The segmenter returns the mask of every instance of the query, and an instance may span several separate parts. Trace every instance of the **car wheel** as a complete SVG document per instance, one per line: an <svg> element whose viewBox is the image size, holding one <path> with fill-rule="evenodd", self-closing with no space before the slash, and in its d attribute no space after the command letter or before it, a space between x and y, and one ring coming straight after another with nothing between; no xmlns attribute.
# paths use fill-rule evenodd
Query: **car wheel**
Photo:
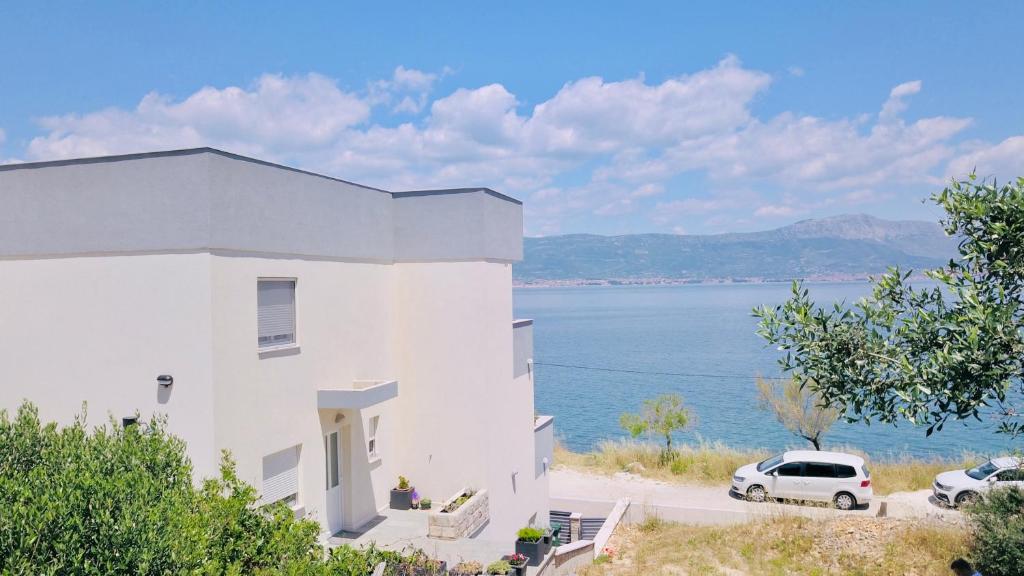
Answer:
<svg viewBox="0 0 1024 576"><path fill-rule="evenodd" d="M955 502L957 507L968 506L975 503L978 499L978 494L970 491L966 491L961 493L956 497Z"/></svg>
<svg viewBox="0 0 1024 576"><path fill-rule="evenodd" d="M747 493L747 499L754 502L765 502L767 499L767 494L763 486L757 485L753 485L748 488Z"/></svg>
<svg viewBox="0 0 1024 576"><path fill-rule="evenodd" d="M835 496L834 501L836 508L843 510L853 510L857 505L855 497L851 494L845 492L841 492Z"/></svg>

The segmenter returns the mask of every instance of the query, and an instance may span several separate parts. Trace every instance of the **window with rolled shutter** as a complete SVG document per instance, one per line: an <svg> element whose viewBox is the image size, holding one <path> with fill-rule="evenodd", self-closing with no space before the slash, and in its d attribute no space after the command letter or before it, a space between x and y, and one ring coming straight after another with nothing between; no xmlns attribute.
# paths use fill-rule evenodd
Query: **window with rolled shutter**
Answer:
<svg viewBox="0 0 1024 576"><path fill-rule="evenodd" d="M296 343L295 332L295 280L259 279L258 284L258 348L264 348L291 345Z"/></svg>
<svg viewBox="0 0 1024 576"><path fill-rule="evenodd" d="M262 486L262 504L269 504L283 499L292 504L298 500L299 485L298 476L299 454L299 445L263 457Z"/></svg>

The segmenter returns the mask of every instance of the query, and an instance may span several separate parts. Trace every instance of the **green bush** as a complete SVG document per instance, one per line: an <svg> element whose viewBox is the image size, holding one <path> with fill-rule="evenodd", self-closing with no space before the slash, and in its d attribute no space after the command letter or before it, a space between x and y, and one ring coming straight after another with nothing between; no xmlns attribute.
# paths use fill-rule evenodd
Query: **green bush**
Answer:
<svg viewBox="0 0 1024 576"><path fill-rule="evenodd" d="M973 531L972 553L977 569L987 576L1012 576L1024 574L1024 490L1014 487L991 491L975 504L967 508Z"/></svg>
<svg viewBox="0 0 1024 576"><path fill-rule="evenodd" d="M406 559L400 554L376 549L335 548L326 559L317 539L321 527L315 521L295 519L293 512L281 503L260 508L256 490L237 477L233 461L224 453L219 477L205 480L198 490L193 484L192 469L182 441L166 433L165 420L158 419L125 428L113 423L88 431L81 416L67 428L41 424L35 406L24 404L13 419L0 410L0 574L83 575L118 574L291 574L367 576L380 561L388 562L388 574L397 575Z"/></svg>
<svg viewBox="0 0 1024 576"><path fill-rule="evenodd" d="M544 531L542 529L533 527L525 527L518 530L517 535L519 540L525 542L530 542L530 543L539 541L544 535Z"/></svg>
<svg viewBox="0 0 1024 576"><path fill-rule="evenodd" d="M511 565L508 561L500 560L492 563L487 566L487 574L494 575L501 575L508 574L512 569Z"/></svg>

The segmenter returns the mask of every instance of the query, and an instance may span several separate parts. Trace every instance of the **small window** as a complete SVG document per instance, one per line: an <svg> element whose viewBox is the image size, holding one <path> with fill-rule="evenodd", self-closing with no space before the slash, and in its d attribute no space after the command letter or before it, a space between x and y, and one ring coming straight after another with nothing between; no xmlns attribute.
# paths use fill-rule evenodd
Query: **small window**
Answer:
<svg viewBox="0 0 1024 576"><path fill-rule="evenodd" d="M300 450L299 446L295 446L266 456L262 460L262 504L268 504L279 501L283 501L289 505L295 505L298 501L299 486L298 477L299 454Z"/></svg>
<svg viewBox="0 0 1024 576"><path fill-rule="evenodd" d="M836 473L834 464L828 463L807 463L805 466L804 476L810 477L827 478L832 478L836 477Z"/></svg>
<svg viewBox="0 0 1024 576"><path fill-rule="evenodd" d="M258 306L258 348L268 348L292 345L296 343L295 300L296 280L259 279L258 284L257 302Z"/></svg>
<svg viewBox="0 0 1024 576"><path fill-rule="evenodd" d="M852 478L857 476L856 471L854 467L846 465L838 465L837 463L836 467L836 477L841 478ZM867 476L866 472L864 476Z"/></svg>
<svg viewBox="0 0 1024 576"><path fill-rule="evenodd" d="M380 416L374 416L369 420L368 447L368 457L375 458L379 456L378 451L377 434Z"/></svg>
<svg viewBox="0 0 1024 576"><path fill-rule="evenodd" d="M795 476L800 476L801 472L802 464L798 462L784 464L777 469L778 476L786 476L790 477Z"/></svg>

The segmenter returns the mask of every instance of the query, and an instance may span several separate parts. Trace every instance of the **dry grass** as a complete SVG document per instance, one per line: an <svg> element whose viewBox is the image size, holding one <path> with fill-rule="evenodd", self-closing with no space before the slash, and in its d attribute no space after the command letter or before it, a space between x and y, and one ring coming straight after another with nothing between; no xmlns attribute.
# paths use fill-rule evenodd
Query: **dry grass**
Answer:
<svg viewBox="0 0 1024 576"><path fill-rule="evenodd" d="M685 445L677 449L678 456L670 463L661 463L660 448L652 444L627 441L605 441L595 451L587 453L573 453L557 443L555 449L555 466L606 474L628 471L658 480L715 485L728 483L736 469L745 464L762 460L771 454L761 450L738 450L717 444ZM979 459L966 454L955 460L899 458L876 461L868 460L875 492L879 495L929 488L936 474L942 471L973 466ZM836 448L843 451L857 453L853 449Z"/></svg>
<svg viewBox="0 0 1024 576"><path fill-rule="evenodd" d="M916 525L908 521L855 517L826 521L784 516L769 520L725 527L700 527L649 521L641 525L619 527L609 544L612 553L610 561L592 565L579 572L580 576L725 575L733 576L746 575L910 575L947 574L950 560L967 553L968 542L963 530L945 526Z"/></svg>

